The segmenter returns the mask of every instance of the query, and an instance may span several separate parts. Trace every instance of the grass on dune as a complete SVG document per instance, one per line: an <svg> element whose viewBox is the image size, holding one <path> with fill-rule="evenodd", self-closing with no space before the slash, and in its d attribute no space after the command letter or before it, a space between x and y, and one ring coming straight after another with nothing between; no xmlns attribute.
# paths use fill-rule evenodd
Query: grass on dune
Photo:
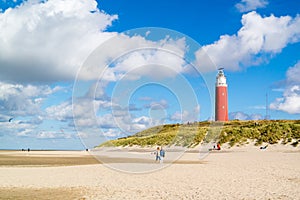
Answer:
<svg viewBox="0 0 300 200"><path fill-rule="evenodd" d="M156 126L127 137L109 141L103 143L98 147L111 146L132 146L136 145L141 147L158 145L169 146L173 145L178 146L193 147L203 142L217 142L221 144L227 143L231 146L238 144L245 144L249 140L254 140L256 145L260 145L264 143L274 144L280 141L284 144L290 144L296 147L300 141L300 120L271 120L245 121L233 120L225 123L217 122L208 122L208 121L183 124L172 124Z"/></svg>

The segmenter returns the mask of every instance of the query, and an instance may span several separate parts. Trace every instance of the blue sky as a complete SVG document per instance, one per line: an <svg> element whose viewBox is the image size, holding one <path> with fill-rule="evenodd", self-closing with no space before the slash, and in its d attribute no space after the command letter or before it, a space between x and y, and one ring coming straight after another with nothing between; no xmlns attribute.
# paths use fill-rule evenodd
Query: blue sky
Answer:
<svg viewBox="0 0 300 200"><path fill-rule="evenodd" d="M52 0L44 1L32 0L24 1L0 0L0 149L13 148L60 149L81 149L95 145L107 139L126 136L158 124L179 123L208 120L214 117L214 83L217 68L224 67L228 82L229 112L230 119L264 119L266 114L266 95L270 119L299 119L300 115L300 2L292 0L244 0L178 1L98 0Z"/></svg>

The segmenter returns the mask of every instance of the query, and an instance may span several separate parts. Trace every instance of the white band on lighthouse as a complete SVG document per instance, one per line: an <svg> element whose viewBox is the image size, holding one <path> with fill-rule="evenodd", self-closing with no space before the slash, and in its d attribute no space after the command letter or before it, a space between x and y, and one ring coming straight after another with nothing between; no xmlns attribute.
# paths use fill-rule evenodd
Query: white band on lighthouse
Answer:
<svg viewBox="0 0 300 200"><path fill-rule="evenodd" d="M226 78L224 74L222 67L221 70L220 68L217 76L216 79L216 84L217 88L219 86L226 86L227 88Z"/></svg>

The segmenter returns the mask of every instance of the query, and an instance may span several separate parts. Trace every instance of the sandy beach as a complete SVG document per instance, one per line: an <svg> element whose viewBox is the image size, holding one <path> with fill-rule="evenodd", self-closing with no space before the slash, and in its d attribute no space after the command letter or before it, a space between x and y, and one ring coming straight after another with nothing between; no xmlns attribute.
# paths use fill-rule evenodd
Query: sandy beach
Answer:
<svg viewBox="0 0 300 200"><path fill-rule="evenodd" d="M168 161L168 153L164 164L154 163L154 156L147 152L143 152L146 156L143 163L125 159L107 160L101 163L92 156L91 152L79 151L33 151L29 152L13 151L0 151L0 199L300 199L300 148L280 145L274 145L262 151L257 146L237 147L211 152L201 160L196 150L185 152L180 159L173 163ZM112 167L116 163L129 166L139 165L150 166L161 166L152 172L135 173L123 172ZM148 158L153 159L150 164Z"/></svg>

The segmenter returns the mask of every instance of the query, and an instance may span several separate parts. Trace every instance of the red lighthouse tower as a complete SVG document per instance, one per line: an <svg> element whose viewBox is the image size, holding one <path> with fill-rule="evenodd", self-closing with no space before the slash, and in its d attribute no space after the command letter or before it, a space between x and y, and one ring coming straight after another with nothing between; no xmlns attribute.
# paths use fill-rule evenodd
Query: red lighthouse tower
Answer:
<svg viewBox="0 0 300 200"><path fill-rule="evenodd" d="M215 106L215 121L228 121L228 102L227 87L226 78L223 71L223 68L219 68L221 69L218 69L218 73L216 77L216 87Z"/></svg>

